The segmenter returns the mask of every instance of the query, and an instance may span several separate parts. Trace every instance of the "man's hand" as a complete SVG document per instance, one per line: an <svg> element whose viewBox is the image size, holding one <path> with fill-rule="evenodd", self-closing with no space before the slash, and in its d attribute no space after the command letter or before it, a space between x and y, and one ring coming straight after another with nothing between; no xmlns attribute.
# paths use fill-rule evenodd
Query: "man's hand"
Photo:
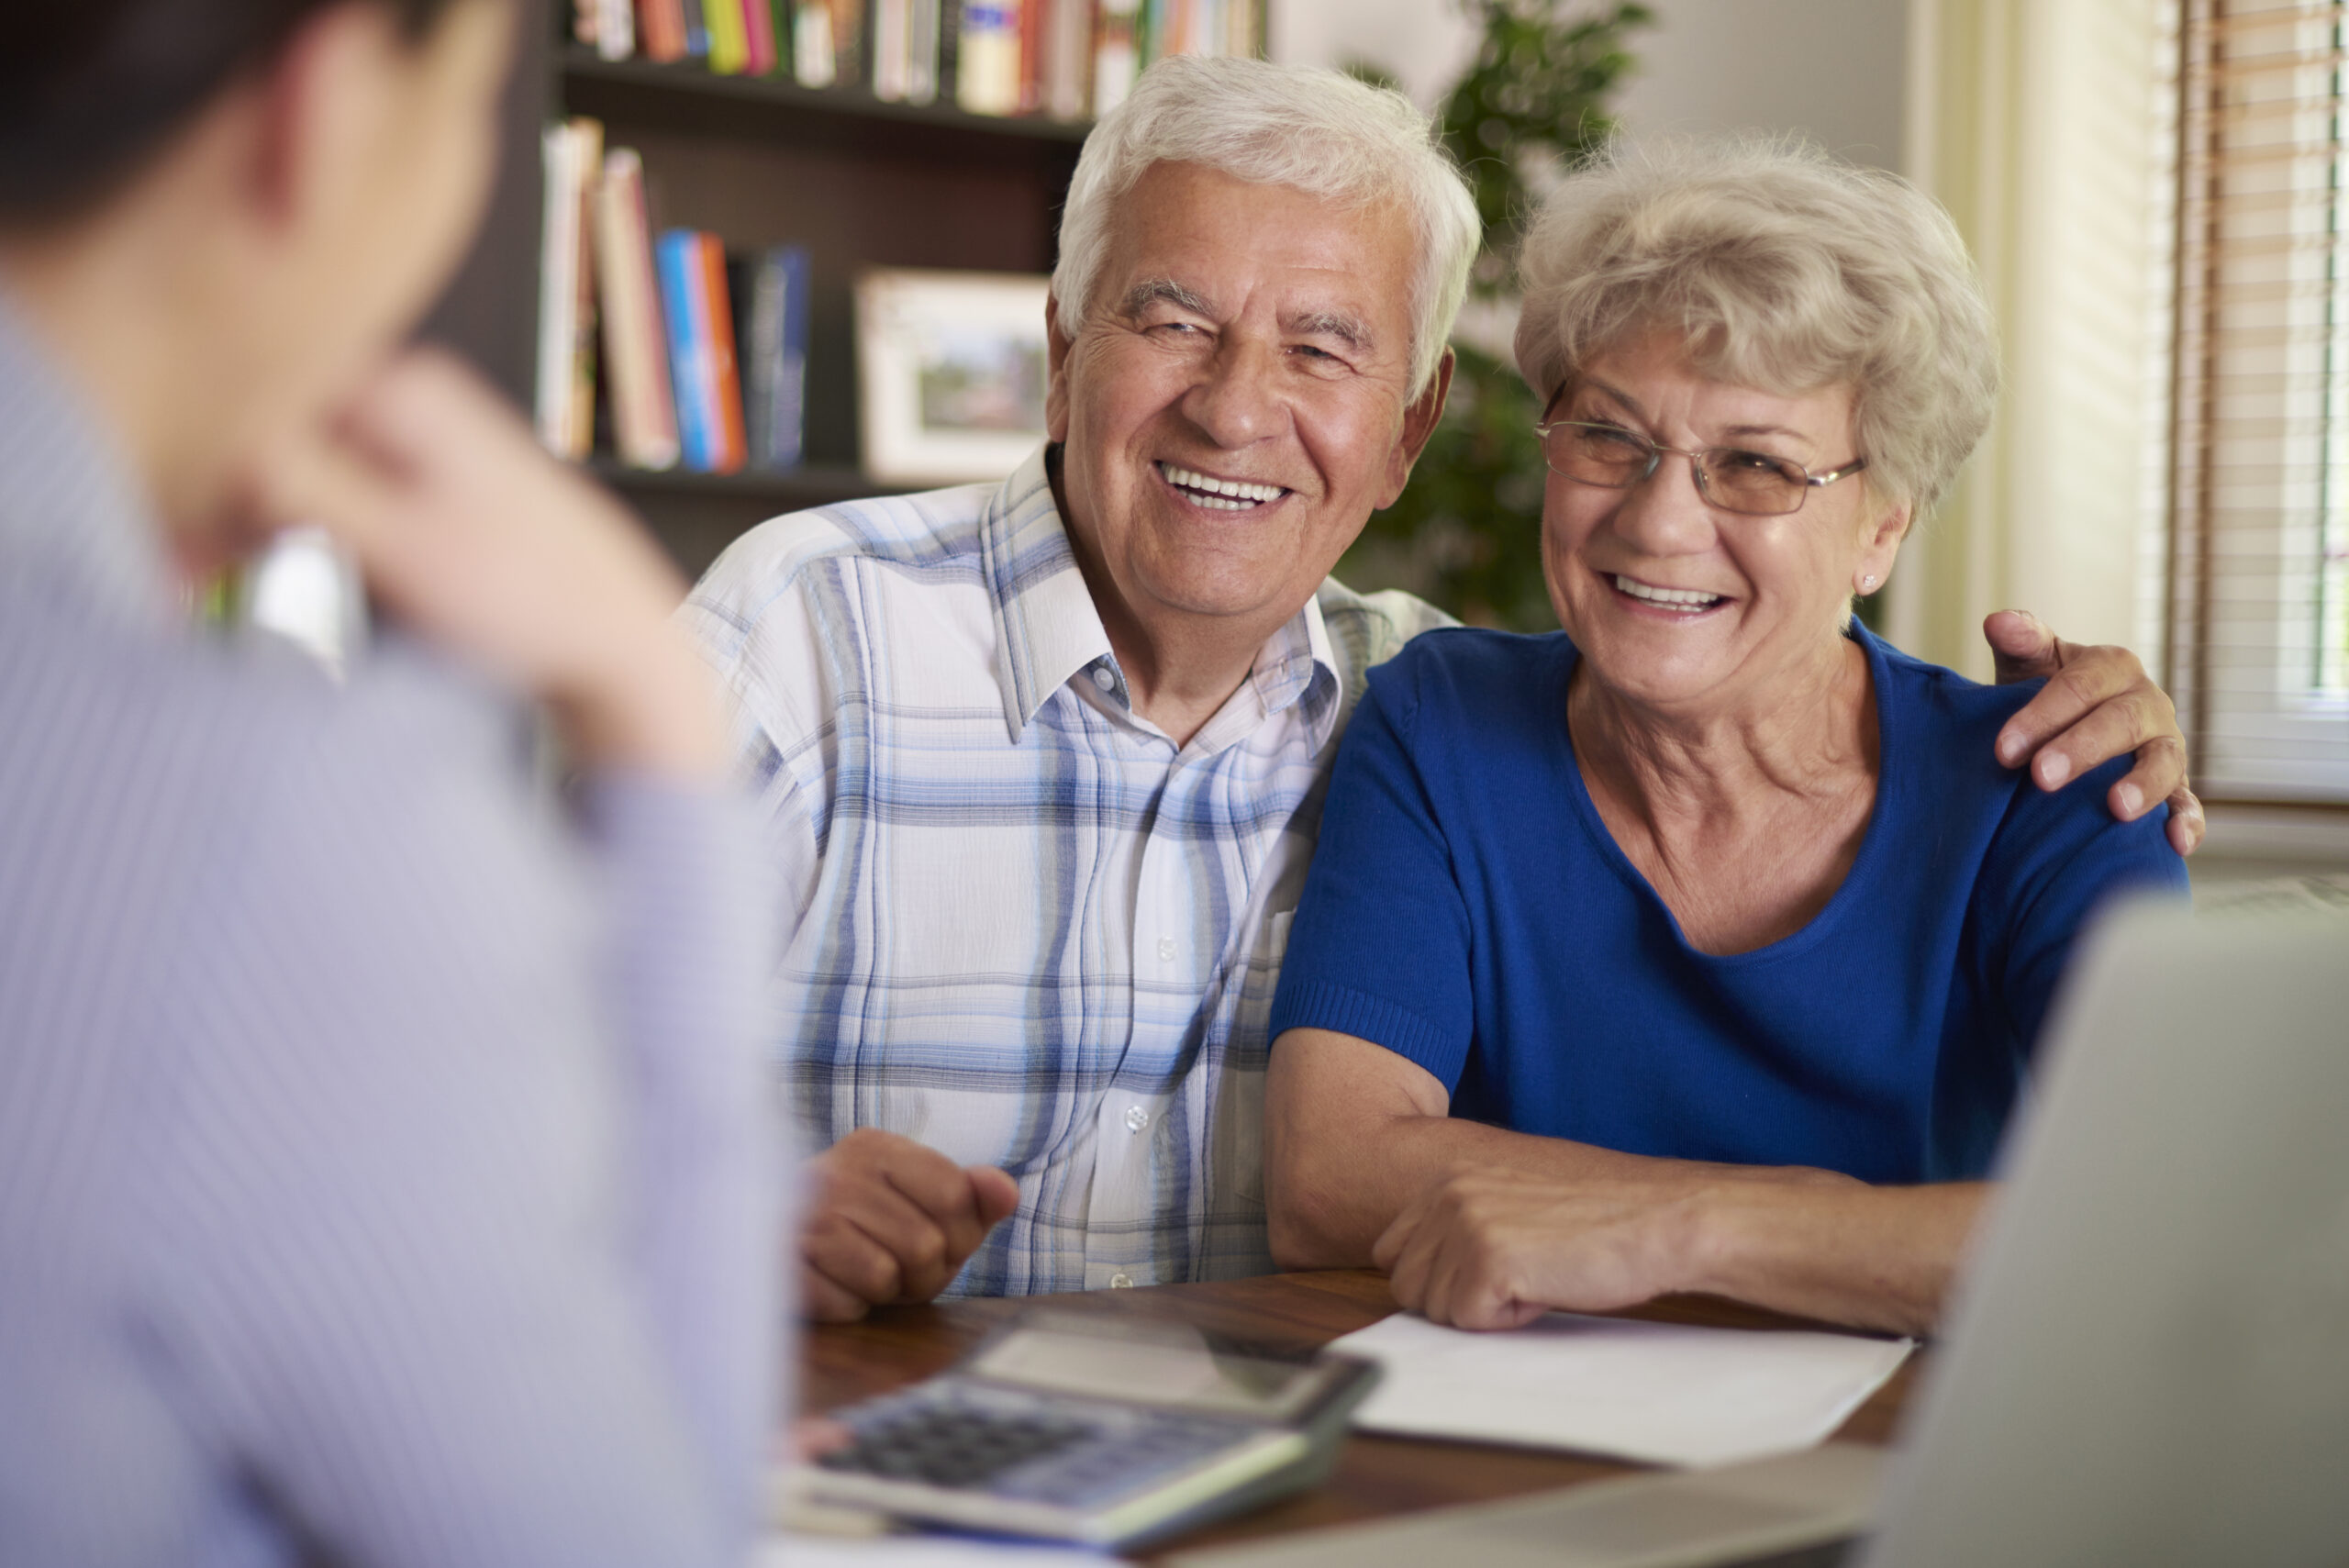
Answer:
<svg viewBox="0 0 2349 1568"><path fill-rule="evenodd" d="M1998 611L1985 620L1983 632L1992 650L1999 684L2046 676L2048 684L2006 724L1997 740L1998 760L2009 768L2031 762L2034 782L2050 791L2112 758L2133 751L2136 764L2109 793L2108 806L2117 819L2133 822L2165 796L2172 811L2165 829L2176 851L2189 855L2204 837L2205 820L2200 800L2187 787L2187 751L2173 705L2129 650L2108 646L2080 647L2059 639L2026 611Z"/></svg>
<svg viewBox="0 0 2349 1568"><path fill-rule="evenodd" d="M815 1187L810 1215L802 1234L802 1291L805 1314L815 1321L845 1322L859 1319L874 1306L929 1301L951 1282L990 1229L1018 1207L1018 1184L1001 1170L982 1166L962 1167L917 1141L876 1129L858 1129L808 1163Z"/></svg>
<svg viewBox="0 0 2349 1568"><path fill-rule="evenodd" d="M520 417L462 362L439 350L414 350L393 361L356 392L332 422L282 440L245 480L243 506L260 528L315 521L353 554L371 591L412 630L546 702L577 760L683 777L717 778L727 762L716 695L707 673L669 620L685 586L640 527L607 495L540 450Z"/></svg>

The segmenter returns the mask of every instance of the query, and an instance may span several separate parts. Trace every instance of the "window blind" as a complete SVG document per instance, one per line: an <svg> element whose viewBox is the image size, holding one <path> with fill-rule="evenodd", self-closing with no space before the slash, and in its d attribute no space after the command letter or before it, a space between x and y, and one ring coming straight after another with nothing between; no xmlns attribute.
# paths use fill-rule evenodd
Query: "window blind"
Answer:
<svg viewBox="0 0 2349 1568"><path fill-rule="evenodd" d="M2184 0L2179 47L2175 317L2165 682L2180 704L2200 790L2214 802L2349 804L2349 0L2291 4L2246 0Z"/></svg>

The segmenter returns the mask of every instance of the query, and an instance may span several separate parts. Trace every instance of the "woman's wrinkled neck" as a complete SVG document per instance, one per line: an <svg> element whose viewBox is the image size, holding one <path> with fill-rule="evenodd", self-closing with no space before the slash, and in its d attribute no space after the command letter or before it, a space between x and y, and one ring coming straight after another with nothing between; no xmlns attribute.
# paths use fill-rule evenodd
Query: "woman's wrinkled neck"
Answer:
<svg viewBox="0 0 2349 1568"><path fill-rule="evenodd" d="M1586 658L1576 664L1567 693L1567 722L1576 760L1587 778L1652 825L1730 819L1811 797L1842 798L1857 784L1872 784L1877 771L1878 742L1872 676L1865 648L1839 634L1812 657L1780 671L1736 698L1665 706L1646 702L1609 686Z"/></svg>

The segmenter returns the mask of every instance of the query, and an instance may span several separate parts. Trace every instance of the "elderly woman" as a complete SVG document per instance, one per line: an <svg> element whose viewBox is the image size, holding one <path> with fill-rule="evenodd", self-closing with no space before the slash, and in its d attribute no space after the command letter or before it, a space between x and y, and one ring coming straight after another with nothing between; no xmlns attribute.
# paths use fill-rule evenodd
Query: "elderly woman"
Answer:
<svg viewBox="0 0 2349 1568"><path fill-rule="evenodd" d="M1698 144L1588 166L1558 190L1526 239L1518 362L1544 404L1543 569L1563 636L1435 631L1376 672L1344 742L1275 1001L1265 1141L1272 1248L1286 1266L1386 1266L1403 1304L1464 1327L1510 1327L1551 1307L1609 1309L1673 1291L1708 1291L1813 1318L1910 1331L1934 1323L2072 941L2098 903L2122 887L2183 888L2157 813L2124 826L2105 813L2100 787L2044 794L1993 762L1992 740L2030 688L1987 688L1900 654L1853 621L1852 600L1882 588L1911 522L1943 493L1988 423L1998 379L1990 322L1960 239L1936 206L1900 181L1770 146Z"/></svg>

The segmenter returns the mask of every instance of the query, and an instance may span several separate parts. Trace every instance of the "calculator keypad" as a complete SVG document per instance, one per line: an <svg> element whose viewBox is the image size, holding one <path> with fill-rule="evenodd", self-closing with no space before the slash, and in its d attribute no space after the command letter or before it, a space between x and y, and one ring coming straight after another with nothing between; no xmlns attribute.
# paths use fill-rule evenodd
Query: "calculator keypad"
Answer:
<svg viewBox="0 0 2349 1568"><path fill-rule="evenodd" d="M834 1415L851 1428L852 1442L817 1460L825 1470L1070 1507L1092 1507L1159 1483L1224 1449L1254 1437L1256 1429L1242 1422L1147 1408L1100 1406L973 1386L930 1385L907 1395L886 1397Z"/></svg>

